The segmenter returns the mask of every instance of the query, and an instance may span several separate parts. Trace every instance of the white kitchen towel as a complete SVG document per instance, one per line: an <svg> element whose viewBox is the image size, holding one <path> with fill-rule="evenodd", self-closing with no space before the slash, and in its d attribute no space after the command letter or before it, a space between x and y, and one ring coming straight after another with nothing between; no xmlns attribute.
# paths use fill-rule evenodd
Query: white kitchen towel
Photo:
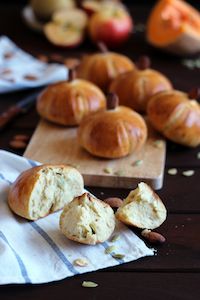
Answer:
<svg viewBox="0 0 200 300"><path fill-rule="evenodd" d="M25 52L14 44L9 38L5 36L1 36L0 39L0 93L10 92L30 88L37 87L45 85L62 80L67 79L68 75L68 69L64 65L54 64L48 64L37 59L29 54Z"/></svg>
<svg viewBox="0 0 200 300"><path fill-rule="evenodd" d="M147 247L144 242L129 229L121 223L117 223L115 231L113 235L119 235L119 239L114 242L111 239L103 243L94 246L88 245L83 245L69 240L63 235L59 229L59 218L61 211L52 214L46 217L36 221L28 221L13 214L10 210L7 203L7 196L10 185L22 171L39 164L35 162L0 149L0 284L23 283L44 283L58 280L78 274L89 272L104 268L113 266L132 261L142 257L154 255L154 250ZM75 266L73 262L79 258L84 258L88 260L88 265L84 267ZM111 245L115 247L112 253L108 254L105 253L105 249ZM123 254L124 258L113 258L113 252L116 254Z"/></svg>

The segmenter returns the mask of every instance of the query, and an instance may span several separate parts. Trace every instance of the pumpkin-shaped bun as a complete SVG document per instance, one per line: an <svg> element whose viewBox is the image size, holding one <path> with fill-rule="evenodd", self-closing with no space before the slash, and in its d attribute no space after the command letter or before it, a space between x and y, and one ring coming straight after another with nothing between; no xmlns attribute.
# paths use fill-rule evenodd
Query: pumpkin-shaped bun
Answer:
<svg viewBox="0 0 200 300"><path fill-rule="evenodd" d="M100 112L95 113L87 117L82 121L78 130L78 140L80 145L90 153L95 156L106 158L119 158L127 155L133 152L141 149L145 142L147 137L147 129L146 124L144 120L140 115L129 108L121 106L117 106L116 108Z"/></svg>
<svg viewBox="0 0 200 300"><path fill-rule="evenodd" d="M47 87L39 96L37 103L37 110L41 117L58 124L71 126L80 124L83 117L91 113L96 111L105 109L106 104L106 100L104 94L98 87L91 83L85 80L75 79L71 81L65 81L54 84Z"/></svg>
<svg viewBox="0 0 200 300"><path fill-rule="evenodd" d="M163 92L153 96L149 101L147 111L149 119L153 127L164 135L168 139L175 142L186 146L193 147L200 145L200 106L197 101L189 99L187 94L176 90L169 91Z"/></svg>
<svg viewBox="0 0 200 300"><path fill-rule="evenodd" d="M79 78L83 78L92 82L98 86L104 91L108 91L107 90L110 84L113 79L120 74L131 70L135 68L134 63L127 57L123 55L112 52L107 52L103 53L97 53L92 55L84 56L77 70L77 74Z"/></svg>
<svg viewBox="0 0 200 300"><path fill-rule="evenodd" d="M120 75L111 83L109 91L118 94L120 105L124 105L129 107L139 112L145 112L149 98L153 95L161 91L166 90L171 90L172 86L170 82L164 75L159 72L152 69L147 69L143 70L134 70Z"/></svg>

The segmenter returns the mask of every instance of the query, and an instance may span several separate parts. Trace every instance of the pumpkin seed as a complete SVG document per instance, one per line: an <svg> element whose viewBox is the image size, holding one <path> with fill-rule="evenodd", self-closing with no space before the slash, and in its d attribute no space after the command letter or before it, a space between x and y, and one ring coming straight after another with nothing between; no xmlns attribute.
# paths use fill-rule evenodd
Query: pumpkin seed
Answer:
<svg viewBox="0 0 200 300"><path fill-rule="evenodd" d="M114 235L111 239L112 244L113 243L120 239L120 235L116 235L118 234Z"/></svg>
<svg viewBox="0 0 200 300"><path fill-rule="evenodd" d="M192 176L194 175L195 171L193 170L189 170L182 172L183 175L187 177Z"/></svg>
<svg viewBox="0 0 200 300"><path fill-rule="evenodd" d="M176 175L178 172L176 168L170 168L172 169L168 169L168 174L171 175Z"/></svg>
<svg viewBox="0 0 200 300"><path fill-rule="evenodd" d="M114 175L119 176L123 176L124 175L124 171L122 170L119 170L115 171Z"/></svg>
<svg viewBox="0 0 200 300"><path fill-rule="evenodd" d="M98 286L98 284L94 282L90 281L83 281L82 286L85 287L94 288Z"/></svg>
<svg viewBox="0 0 200 300"><path fill-rule="evenodd" d="M162 148L163 146L163 141L161 140L155 140L153 144L154 144L154 146L158 148Z"/></svg>
<svg viewBox="0 0 200 300"><path fill-rule="evenodd" d="M112 174L112 169L107 167L108 168L105 168L103 169L104 173L111 174Z"/></svg>
<svg viewBox="0 0 200 300"><path fill-rule="evenodd" d="M112 257L118 259L123 259L125 256L126 255L120 254L113 254Z"/></svg>
<svg viewBox="0 0 200 300"><path fill-rule="evenodd" d="M105 249L105 253L108 254L112 253L115 249L115 246L110 246Z"/></svg>
<svg viewBox="0 0 200 300"><path fill-rule="evenodd" d="M133 166L139 166L143 164L143 160L136 160L133 164Z"/></svg>

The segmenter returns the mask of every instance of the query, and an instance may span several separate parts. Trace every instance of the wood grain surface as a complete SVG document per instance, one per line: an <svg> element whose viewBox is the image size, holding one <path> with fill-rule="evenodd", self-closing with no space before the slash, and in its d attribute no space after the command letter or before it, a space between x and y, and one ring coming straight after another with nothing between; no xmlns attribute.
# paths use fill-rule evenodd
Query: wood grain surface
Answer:
<svg viewBox="0 0 200 300"><path fill-rule="evenodd" d="M46 121L41 120L24 154L25 157L44 163L66 163L74 166L80 171L84 178L85 185L90 186L117 187L132 188L139 182L144 181L149 184L155 189L161 189L163 182L163 175L165 160L166 145L165 140L161 139L160 135L153 130L149 125L148 128L148 138L146 143L141 151L137 153L134 153L123 158L110 160L108 159L100 159L91 155L79 146L77 139L77 128L68 128L56 125ZM137 165L138 160L142 164Z"/></svg>
<svg viewBox="0 0 200 300"><path fill-rule="evenodd" d="M200 226L200 184L200 160L196 157L200 151L200 147L190 149L168 142L163 187L157 191L167 208L168 214L167 219L157 231L161 233L166 237L166 241L163 245L155 246L158 254L153 257L146 257L133 262L102 270L46 284L30 285L10 285L0 286L0 299L7 300L35 300L46 299L50 300L70 298L74 299L117 300L131 299L150 300L199 300L200 288L199 280L200 276L200 238L199 234ZM7 35L23 49L36 56L40 54L50 55L56 53L66 57L80 57L84 54L96 51L96 47L87 40L80 47L73 49L58 49L51 45L42 36L37 34L26 27L21 18L21 8L18 1L13 1L12 5L2 1L0 5L1 11L0 25L2 34ZM183 58L173 56L155 49L146 42L144 33L136 31L127 43L118 50L136 61L140 55L150 55L152 62L152 67L162 72L171 79L175 88L186 91L195 86L199 86L200 68L188 69L183 63ZM40 120L34 108L18 117L1 132L0 148L22 155L25 150L11 148L9 143L15 134L27 134L31 136ZM150 11L152 1L144 1L130 1L130 9L133 16L135 25L144 24ZM112 196L123 198L127 196L130 190L123 188L87 187L93 194L102 199ZM30 91L21 91L19 92L0 95L0 113L23 98ZM83 288L82 283L85 279L99 283L96 289ZM190 177L183 177L182 172L192 168L196 173ZM177 168L178 173L174 176L168 174L168 168ZM199 1L192 2L200 9ZM199 56L185 59L197 59ZM38 147L42 145L42 140Z"/></svg>

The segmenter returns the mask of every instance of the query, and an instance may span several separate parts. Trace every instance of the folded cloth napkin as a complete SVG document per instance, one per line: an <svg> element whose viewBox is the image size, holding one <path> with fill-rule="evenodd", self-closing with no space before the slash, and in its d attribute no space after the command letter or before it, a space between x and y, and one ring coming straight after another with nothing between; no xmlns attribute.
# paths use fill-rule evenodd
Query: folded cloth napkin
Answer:
<svg viewBox="0 0 200 300"><path fill-rule="evenodd" d="M25 52L16 46L9 38L5 36L1 36L0 39L0 93L10 92L18 90L30 88L37 87L45 85L62 80L67 79L68 71L66 67L58 64L48 64L41 61L35 58L29 54Z"/></svg>
<svg viewBox="0 0 200 300"><path fill-rule="evenodd" d="M115 242L111 239L106 242L94 246L88 245L83 245L69 240L63 235L59 229L59 218L61 211L52 214L46 217L36 221L28 221L13 214L10 210L7 204L7 196L10 185L22 171L39 164L33 161L2 150L0 150L0 284L23 283L44 283L58 280L78 274L89 272L108 267L118 265L135 260L141 257L154 255L154 250L147 247L143 241L139 238L127 227L118 222L114 234L120 237ZM87 259L89 265L82 267L76 266L73 261L77 259ZM105 251L110 246L114 246L113 252L106 254ZM125 255L124 256L113 258L113 253Z"/></svg>

